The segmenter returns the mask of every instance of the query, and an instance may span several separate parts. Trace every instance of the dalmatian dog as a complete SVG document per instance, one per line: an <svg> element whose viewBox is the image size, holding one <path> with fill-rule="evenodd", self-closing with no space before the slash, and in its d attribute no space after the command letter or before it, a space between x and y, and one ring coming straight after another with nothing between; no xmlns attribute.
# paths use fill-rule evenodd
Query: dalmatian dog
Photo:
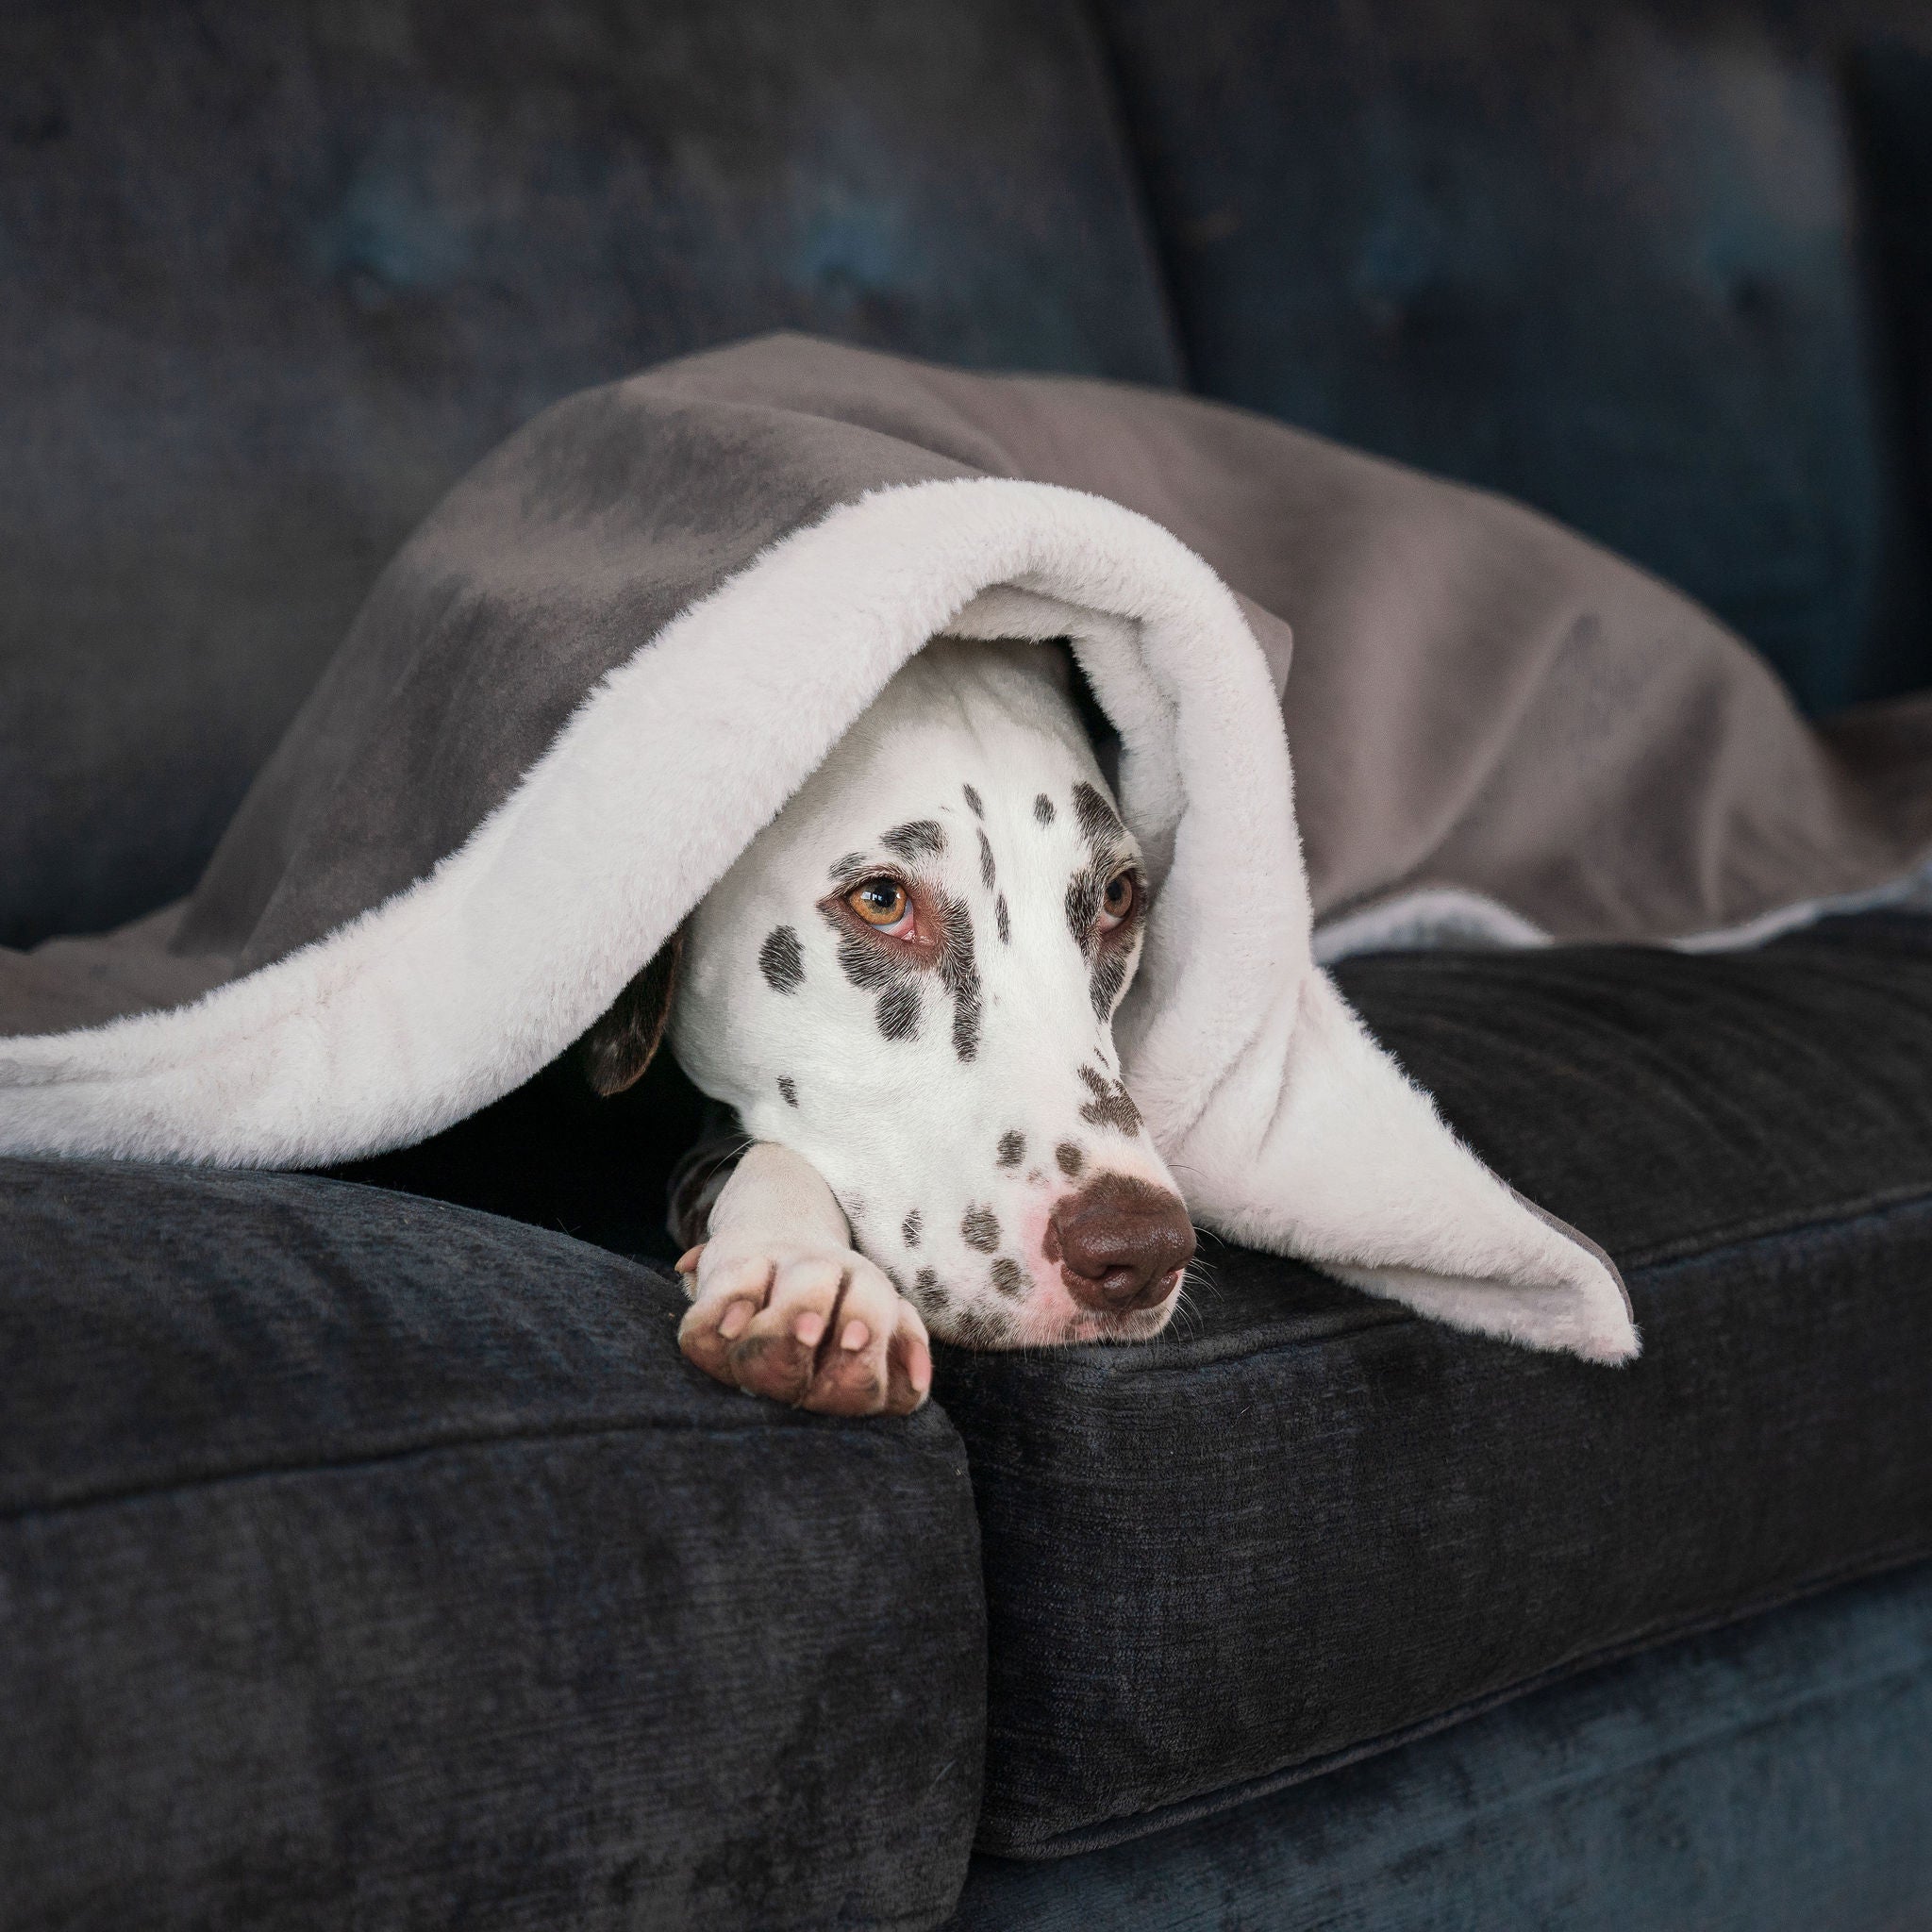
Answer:
<svg viewBox="0 0 1932 1932"><path fill-rule="evenodd" d="M1063 648L939 639L908 663L582 1044L591 1084L613 1092L641 1074L661 1034L696 1087L737 1117L726 1158L702 1149L674 1184L673 1225L691 1302L679 1334L687 1357L724 1383L808 1408L848 1415L913 1410L931 1386L930 1335L981 1349L1152 1337L1172 1318L1195 1241L1188 1211L1122 1080L1111 1023L1138 963L1149 897L1139 851L1114 803L1074 699Z"/></svg>

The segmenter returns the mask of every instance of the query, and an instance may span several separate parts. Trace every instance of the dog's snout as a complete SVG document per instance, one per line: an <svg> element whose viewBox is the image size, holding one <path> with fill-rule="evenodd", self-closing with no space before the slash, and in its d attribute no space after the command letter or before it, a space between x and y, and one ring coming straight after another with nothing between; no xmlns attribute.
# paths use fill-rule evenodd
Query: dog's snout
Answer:
<svg viewBox="0 0 1932 1932"><path fill-rule="evenodd" d="M1194 1230L1183 1203L1174 1193L1137 1177L1104 1173L1057 1207L1050 1217L1046 1246L1048 1259L1058 1261L1068 1292L1083 1307L1116 1314L1152 1307L1165 1298L1173 1275L1191 1259L1195 1245Z"/></svg>

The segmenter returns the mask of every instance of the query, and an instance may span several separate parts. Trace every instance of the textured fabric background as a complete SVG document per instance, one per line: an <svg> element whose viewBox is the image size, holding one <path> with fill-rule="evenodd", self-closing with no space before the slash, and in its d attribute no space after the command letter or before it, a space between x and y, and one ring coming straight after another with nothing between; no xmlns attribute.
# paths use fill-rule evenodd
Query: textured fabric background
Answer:
<svg viewBox="0 0 1932 1932"><path fill-rule="evenodd" d="M1812 709L1932 682L1932 20L1917 0L1407 0L1374 8L1250 0L1100 0L1098 9L1152 211L1191 381L1203 391L1535 504L1689 591L1765 652Z"/></svg>
<svg viewBox="0 0 1932 1932"><path fill-rule="evenodd" d="M1073 0L686 0L645 8L578 0L408 0L392 6L30 0L0 12L0 944L112 925L183 893L391 552L453 481L508 432L558 396L680 353L778 326L966 362L1174 381L1164 304L1091 37Z"/></svg>
<svg viewBox="0 0 1932 1932"><path fill-rule="evenodd" d="M1499 1173L1605 1245L1624 1269L1646 1349L1614 1374L1427 1326L1281 1261L1213 1247L1197 1311L1152 1345L1013 1357L942 1352L936 1390L967 1441L982 1524L991 1612L991 1729L983 1849L1046 1856L1132 1836L1322 1768L1357 1747L1608 1654L1758 1607L1832 1578L1932 1553L1932 950L1889 943L1921 929L1879 921L1719 961L1637 950L1365 958L1341 975L1364 1015Z"/></svg>
<svg viewBox="0 0 1932 1932"><path fill-rule="evenodd" d="M108 926L183 893L390 553L452 480L501 436L556 396L677 353L777 325L959 361L1179 382L1425 467L1516 493L1660 572L1740 628L1817 708L1932 681L1925 543L1932 525L1932 36L1913 1L1410 1L1367 11L1282 0L1061 2L581 5L33 4L0 20L0 222L8 296L0 322L0 944Z"/></svg>
<svg viewBox="0 0 1932 1932"><path fill-rule="evenodd" d="M1041 1864L975 1858L955 1932L1919 1932L1932 1922L1924 1847L1932 1839L1932 1572L1922 1566L1592 1672L1400 1750L1203 1822L1093 1854Z"/></svg>
<svg viewBox="0 0 1932 1932"><path fill-rule="evenodd" d="M974 1528L959 1441L934 1408L905 1424L830 1424L729 1393L685 1365L674 1342L681 1292L665 1277L551 1233L380 1191L303 1177L4 1161L0 1188L0 1925L42 1928L527 1925L709 1927L927 1924L951 1906L976 1819L983 1721L984 1625Z"/></svg>

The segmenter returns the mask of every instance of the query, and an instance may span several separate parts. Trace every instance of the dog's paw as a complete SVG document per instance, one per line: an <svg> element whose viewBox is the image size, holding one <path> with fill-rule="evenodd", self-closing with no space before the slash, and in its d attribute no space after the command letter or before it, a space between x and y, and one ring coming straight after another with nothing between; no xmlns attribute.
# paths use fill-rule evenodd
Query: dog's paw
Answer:
<svg viewBox="0 0 1932 1932"><path fill-rule="evenodd" d="M678 1268L690 1277L694 1299L679 1328L680 1346L692 1363L726 1385L811 1410L841 1415L907 1414L924 1403L931 1383L931 1359L924 1324L876 1266L850 1249L763 1242L722 1236L685 1256Z"/></svg>

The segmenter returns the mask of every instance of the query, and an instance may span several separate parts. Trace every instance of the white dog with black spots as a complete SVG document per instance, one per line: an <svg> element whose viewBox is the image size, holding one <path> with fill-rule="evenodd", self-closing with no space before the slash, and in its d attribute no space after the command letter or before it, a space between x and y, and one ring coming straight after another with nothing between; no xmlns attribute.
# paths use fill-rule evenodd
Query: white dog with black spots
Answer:
<svg viewBox="0 0 1932 1932"><path fill-rule="evenodd" d="M656 1044L667 1000L672 1050L697 1087L736 1112L743 1152L702 1176L675 1209L692 1302L680 1331L685 1354L712 1375L749 1391L834 1413L906 1412L924 1401L931 1380L929 1335L984 1349L1156 1335L1172 1318L1195 1241L1187 1209L1121 1078L1112 1018L1135 974L1149 899L1139 851L1113 801L1055 646L939 641L912 659L695 910L680 957L610 1013L585 1043L598 1085L622 1086Z"/></svg>

